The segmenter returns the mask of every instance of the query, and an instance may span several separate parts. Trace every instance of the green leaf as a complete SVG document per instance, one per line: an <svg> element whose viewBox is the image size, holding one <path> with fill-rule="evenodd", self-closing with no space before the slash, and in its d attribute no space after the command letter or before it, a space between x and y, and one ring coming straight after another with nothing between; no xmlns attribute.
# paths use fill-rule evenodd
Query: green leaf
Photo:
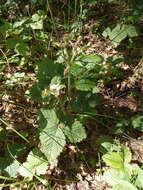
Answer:
<svg viewBox="0 0 143 190"><path fill-rule="evenodd" d="M3 35L4 38L6 38L11 30L12 30L12 24L7 22L5 23L4 24L0 26L0 31Z"/></svg>
<svg viewBox="0 0 143 190"><path fill-rule="evenodd" d="M22 145L16 144L12 144L7 147L9 148L5 150L5 157L1 157L0 160L0 170L5 176L16 177L16 176L18 172L18 170L20 166L19 162L16 160L18 157L23 155L24 152L25 154L26 147Z"/></svg>
<svg viewBox="0 0 143 190"><path fill-rule="evenodd" d="M65 133L68 139L69 139L71 143L75 143L80 142L87 137L86 134L85 128L84 127L81 123L81 122L77 120L76 119L72 125L71 129L68 128L66 132L65 130Z"/></svg>
<svg viewBox="0 0 143 190"><path fill-rule="evenodd" d="M141 115L137 115L133 117L132 116L131 120L133 128L137 130L142 131L143 129L143 116Z"/></svg>
<svg viewBox="0 0 143 190"><path fill-rule="evenodd" d="M102 61L104 60L102 56L95 54L90 54L88 55L82 55L76 58L78 59L75 60L75 64L79 65L83 67L84 67L89 70L94 69L98 65L104 62Z"/></svg>
<svg viewBox="0 0 143 190"><path fill-rule="evenodd" d="M77 77L81 75L87 71L86 68L85 68L82 66L77 64L73 64L71 67L71 72L73 76Z"/></svg>
<svg viewBox="0 0 143 190"><path fill-rule="evenodd" d="M124 25L122 26L118 24L112 31L109 38L110 38L110 39L116 48L120 43L120 42L126 38L127 36L127 32L125 28L124 29Z"/></svg>
<svg viewBox="0 0 143 190"><path fill-rule="evenodd" d="M52 78L56 75L60 75L63 71L63 66L62 68L61 64L59 64L55 63L48 58L44 58L39 64L38 62L38 70L37 77L38 79L40 84L44 87L44 86L48 86L51 81Z"/></svg>
<svg viewBox="0 0 143 190"><path fill-rule="evenodd" d="M98 138L95 142L95 144L93 141L94 146L98 146L99 147L101 152L104 154L108 152L110 152L115 149L112 148L117 145L112 144L114 143L114 142L113 138L109 136L102 136Z"/></svg>
<svg viewBox="0 0 143 190"><path fill-rule="evenodd" d="M136 29L133 25L129 25L128 28L127 33L129 37L133 37L138 36L137 30Z"/></svg>
<svg viewBox="0 0 143 190"><path fill-rule="evenodd" d="M23 42L23 39L17 36L16 37L10 38L9 37L6 41L6 44L9 49L14 49L16 45L17 44Z"/></svg>
<svg viewBox="0 0 143 190"><path fill-rule="evenodd" d="M86 79L82 79L77 81L76 80L75 85L77 90L85 91L89 91L93 89L95 87L96 83L90 80Z"/></svg>
<svg viewBox="0 0 143 190"><path fill-rule="evenodd" d="M41 150L45 155L49 162L51 162L55 160L59 155L63 149L66 143L65 140L65 136L60 126L63 124L59 122L59 119L58 119L54 110L41 110L42 114L42 116L41 118L39 114L39 124L40 124L42 128L40 134L41 149L40 147Z"/></svg>
<svg viewBox="0 0 143 190"><path fill-rule="evenodd" d="M71 67L71 71L72 75L77 77L80 78L85 78L89 77L89 76L94 74L95 75L99 75L99 73L102 69L103 67L102 63L104 59L103 58L102 56L94 54L91 54L87 55L82 55L76 58L76 59L72 65Z"/></svg>
<svg viewBox="0 0 143 190"><path fill-rule="evenodd" d="M33 30L39 30L43 29L43 22L44 21L40 20L39 21L31 23L30 26Z"/></svg>
<svg viewBox="0 0 143 190"><path fill-rule="evenodd" d="M28 55L29 49L28 45L26 43L22 42L18 43L17 43L15 47L15 50L17 54L24 56Z"/></svg>
<svg viewBox="0 0 143 190"><path fill-rule="evenodd" d="M31 22L29 25L33 30L39 30L43 29L43 21L46 17L46 14L42 11L38 11L36 14L32 15Z"/></svg>
<svg viewBox="0 0 143 190"><path fill-rule="evenodd" d="M135 176L136 176L135 185L140 188L142 188L143 186L143 170L138 166L137 165L133 166L134 177Z"/></svg>
<svg viewBox="0 0 143 190"><path fill-rule="evenodd" d="M19 162L9 157L5 157L7 158L0 158L0 169L2 173L5 173L3 174L10 177L14 177L15 178L18 172L19 166L20 168Z"/></svg>
<svg viewBox="0 0 143 190"><path fill-rule="evenodd" d="M27 161L21 165L21 168L20 166L19 171L20 175L21 175L25 177L29 177L31 180L35 174L39 176L39 175L44 174L45 174L46 170L47 170L48 164L46 160L43 159L45 158L43 158L41 153L40 153L35 149L36 150L32 150L29 154L27 158Z"/></svg>
<svg viewBox="0 0 143 190"><path fill-rule="evenodd" d="M18 170L20 166L19 162L16 160L12 160L9 162L11 162L8 166L4 168L4 171L8 173L10 177L16 177L16 175L18 172ZM5 159L4 160L5 162Z"/></svg>
<svg viewBox="0 0 143 190"><path fill-rule="evenodd" d="M121 190L125 189L130 190L136 190L138 189L127 180L126 179L126 175L123 171L116 169L112 169L114 168L110 169L109 169L105 172L104 173L103 177L106 182L112 185L114 190Z"/></svg>
<svg viewBox="0 0 143 190"><path fill-rule="evenodd" d="M18 158L18 157L23 155L25 153L26 149L26 147L24 145L20 144L13 144L9 145L8 151L7 149L6 151L6 156L10 156L10 153L14 158Z"/></svg>
<svg viewBox="0 0 143 190"><path fill-rule="evenodd" d="M111 152L109 153L108 153L104 155L103 155L102 159L103 159L105 163L114 168L117 168L122 169L124 166L124 162L123 153L121 152Z"/></svg>
<svg viewBox="0 0 143 190"><path fill-rule="evenodd" d="M125 178L125 173L122 171L118 169L112 168L107 170L106 170L103 175L104 180L108 183L113 186L117 184L118 184L118 178L120 180L124 180Z"/></svg>
<svg viewBox="0 0 143 190"><path fill-rule="evenodd" d="M50 110L49 110L45 108L41 108L38 113L39 117L38 118L39 125L43 128L46 127L47 123L53 125L58 126L59 122L59 120L54 109Z"/></svg>
<svg viewBox="0 0 143 190"><path fill-rule="evenodd" d="M0 129L0 143L4 141L6 139L6 135L5 131L1 126Z"/></svg>
<svg viewBox="0 0 143 190"><path fill-rule="evenodd" d="M107 37L107 35L115 47L117 47L120 43L123 40L127 37L134 37L138 35L135 27L131 25L126 25L124 24L120 25L122 24L117 24L116 27L111 30L109 27L105 29L105 31L101 34L105 37Z"/></svg>
<svg viewBox="0 0 143 190"><path fill-rule="evenodd" d="M106 38L110 35L111 31L110 27L108 27L103 31L102 35Z"/></svg>
<svg viewBox="0 0 143 190"><path fill-rule="evenodd" d="M122 145L121 150L120 152L110 152L104 155L102 156L104 157L102 157L105 162L109 165L114 168L124 169L124 168L126 164L127 162L127 164L131 161L132 157L131 151L130 151L128 147L124 146L123 147Z"/></svg>
<svg viewBox="0 0 143 190"><path fill-rule="evenodd" d="M19 21L14 22L13 27L16 28L20 27L21 28L24 23L28 20L28 17L21 17L23 18Z"/></svg>
<svg viewBox="0 0 143 190"><path fill-rule="evenodd" d="M138 190L134 185L127 181L121 180L119 180L119 184L116 184L113 188L113 190L124 190L122 189L131 190Z"/></svg>
<svg viewBox="0 0 143 190"><path fill-rule="evenodd" d="M29 47L28 46L24 41L22 38L18 37L15 37L7 39L6 43L8 48L11 49L15 49L15 52L20 55L24 56L28 55L29 51Z"/></svg>
<svg viewBox="0 0 143 190"><path fill-rule="evenodd" d="M124 163L129 163L130 162L132 158L132 154L129 148L125 146L122 146L122 150L124 158Z"/></svg>

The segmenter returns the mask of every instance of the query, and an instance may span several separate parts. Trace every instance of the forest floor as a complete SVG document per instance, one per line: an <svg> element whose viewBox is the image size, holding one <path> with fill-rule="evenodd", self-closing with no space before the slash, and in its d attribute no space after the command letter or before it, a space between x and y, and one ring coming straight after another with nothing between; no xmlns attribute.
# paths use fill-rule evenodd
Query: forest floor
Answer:
<svg viewBox="0 0 143 190"><path fill-rule="evenodd" d="M115 138L119 144L128 146L132 151L133 156L132 160L140 165L143 163L143 136L142 132L125 132L121 135L112 134L108 128L114 128L115 122L117 115L124 115L126 120L138 114L143 115L143 61L138 51L120 47L118 48L113 48L112 44L108 41L104 41L103 37L92 34L94 19L87 20L84 24L84 30L81 36L81 41L78 48L83 49L83 53L88 54L95 53L101 55L105 58L112 56L123 56L125 61L120 68L123 74L121 78L117 80L111 77L111 80L105 84L103 88L100 86L100 96L102 100L102 103L97 109L98 114L101 115L103 122L98 122L99 116L94 118L89 119L87 128L88 130L88 138L82 142L75 145L71 144L66 145L65 149L55 163L49 167L46 174L47 178L50 182L51 187L55 190L110 190L111 188L104 180L102 174L108 167L102 162L100 153L98 150L97 139L100 137L107 136ZM2 82L0 86L4 93L0 101L0 117L10 125L15 127L20 132L33 138L30 148L37 143L35 138L36 129L38 126L36 118L37 118L37 109L41 107L40 104L33 101L25 96L25 91L32 86L32 85L36 80L36 76L33 68L29 67L21 67L13 64L8 66L5 70L0 73L4 76L12 75L17 72L24 73L27 78L25 81L20 81L14 86L13 90L4 89ZM4 143L18 142L19 144L19 139L11 133L9 133L9 142ZM26 185L16 186L10 187L11 190L18 189L22 190L27 189ZM46 189L40 183L36 189ZM60 35L60 39L64 38L64 33ZM110 115L112 117L109 120L105 117Z"/></svg>

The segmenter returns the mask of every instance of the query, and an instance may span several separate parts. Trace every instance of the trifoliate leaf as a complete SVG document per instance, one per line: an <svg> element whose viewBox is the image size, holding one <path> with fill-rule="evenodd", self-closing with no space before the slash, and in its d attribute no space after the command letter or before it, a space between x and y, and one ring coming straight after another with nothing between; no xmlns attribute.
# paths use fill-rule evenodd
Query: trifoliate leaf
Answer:
<svg viewBox="0 0 143 190"><path fill-rule="evenodd" d="M40 153L36 150L32 150L29 154L27 158L27 161L21 165L21 167L19 169L20 176L21 175L25 177L29 177L31 180L35 174L39 176L39 175L44 174L45 174L46 171L48 166L48 162L45 160L44 159Z"/></svg>
<svg viewBox="0 0 143 190"><path fill-rule="evenodd" d="M54 110L43 110L42 108L41 112L43 115L41 118L39 114L39 124L40 124L42 128L40 134L41 149L40 147L41 150L45 155L49 162L51 162L55 160L59 155L63 149L66 143L65 140L65 136L60 126L61 125L58 119Z"/></svg>

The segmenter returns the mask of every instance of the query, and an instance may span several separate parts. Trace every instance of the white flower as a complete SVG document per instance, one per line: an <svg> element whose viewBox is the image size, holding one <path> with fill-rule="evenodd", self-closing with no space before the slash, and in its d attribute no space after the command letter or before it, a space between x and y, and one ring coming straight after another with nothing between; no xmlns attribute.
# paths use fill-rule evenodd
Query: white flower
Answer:
<svg viewBox="0 0 143 190"><path fill-rule="evenodd" d="M62 85L58 83L56 84L50 84L50 93L56 97L58 97L60 94L60 90L65 87L63 86L65 85Z"/></svg>

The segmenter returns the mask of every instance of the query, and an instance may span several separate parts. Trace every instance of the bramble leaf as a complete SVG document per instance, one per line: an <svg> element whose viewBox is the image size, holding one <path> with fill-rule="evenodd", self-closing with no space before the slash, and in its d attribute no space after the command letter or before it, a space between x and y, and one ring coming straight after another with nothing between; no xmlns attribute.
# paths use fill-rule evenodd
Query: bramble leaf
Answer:
<svg viewBox="0 0 143 190"><path fill-rule="evenodd" d="M36 150L32 150L29 154L27 158L27 161L24 163L22 165L19 169L19 173L23 176L25 177L29 177L31 180L35 174L39 176L39 175L44 174L45 174L46 171L48 166L48 162L47 161L43 159L42 154L41 154L35 149Z"/></svg>
<svg viewBox="0 0 143 190"><path fill-rule="evenodd" d="M42 130L41 128L40 135L41 148L40 148L41 150L45 155L49 162L51 162L55 160L59 155L63 149L66 143L65 138L65 136L61 128L60 129L60 125L62 125L59 121L54 110L43 110L45 109L41 110L41 111L43 115L42 117L39 117L39 124L41 124Z"/></svg>
<svg viewBox="0 0 143 190"><path fill-rule="evenodd" d="M81 123L80 121L76 120L75 120L71 127L71 129L68 127L65 128L68 130L65 130L65 133L67 137L70 141L71 143L75 143L80 142L87 137L86 134L85 128L84 127Z"/></svg>
<svg viewBox="0 0 143 190"><path fill-rule="evenodd" d="M118 24L117 23L116 27L111 30L109 27L105 29L103 33L101 34L105 37L107 37L107 35L115 47L117 47L120 43L123 40L127 37L136 37L138 34L135 27L131 25L127 25L123 24L124 25Z"/></svg>

